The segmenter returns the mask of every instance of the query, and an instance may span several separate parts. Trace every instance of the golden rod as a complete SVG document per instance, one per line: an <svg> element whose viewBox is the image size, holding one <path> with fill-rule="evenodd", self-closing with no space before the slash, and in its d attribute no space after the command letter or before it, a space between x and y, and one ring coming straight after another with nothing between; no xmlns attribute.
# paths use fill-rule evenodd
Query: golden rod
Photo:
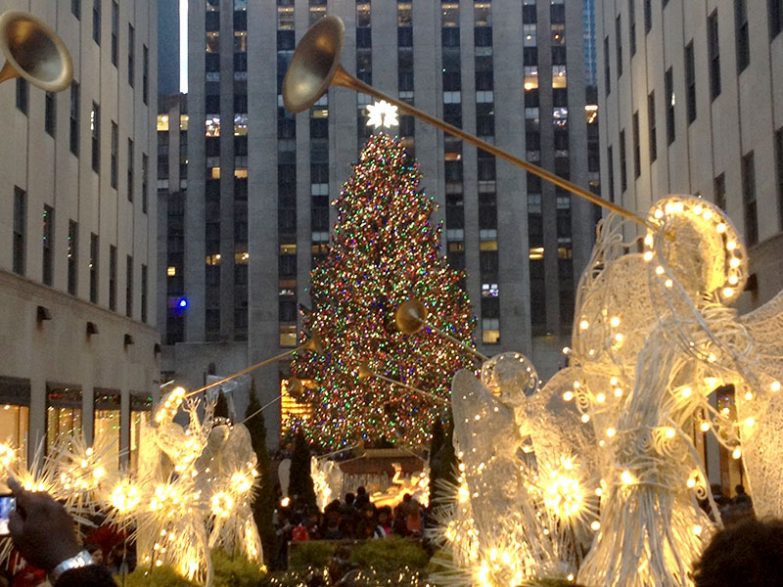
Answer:
<svg viewBox="0 0 783 587"><path fill-rule="evenodd" d="M339 63L344 41L345 27L340 18L326 15L313 25L299 42L283 83L283 96L285 107L292 112L300 112L310 107L333 85L344 87L393 104L401 111L414 116L441 130L541 178L558 187L652 230L658 229L652 223L627 209L603 198L549 171L518 157L425 112L403 101L390 97L347 73Z"/></svg>

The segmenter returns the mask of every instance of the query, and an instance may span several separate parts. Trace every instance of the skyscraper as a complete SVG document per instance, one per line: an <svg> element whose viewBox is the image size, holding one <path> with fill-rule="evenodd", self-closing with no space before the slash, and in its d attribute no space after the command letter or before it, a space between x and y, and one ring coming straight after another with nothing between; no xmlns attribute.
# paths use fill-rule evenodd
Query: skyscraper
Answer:
<svg viewBox="0 0 783 587"><path fill-rule="evenodd" d="M70 2L33 3L34 14L58 32L73 57L74 78L70 88L58 93L47 93L18 78L0 85L0 122L5 134L0 151L0 237L6 245L0 248L0 408L0 441L10 440L31 455L44 438L49 446L59 435L83 430L87 439L106 444L118 460L120 447L135 458L138 442L140 411L149 409L151 395L157 394L160 348L155 327L156 200L149 197L154 179L148 165L156 158L155 116L157 51L157 18L154 2L121 3L116 0L74 0Z"/></svg>
<svg viewBox="0 0 783 587"><path fill-rule="evenodd" d="M161 325L166 324L164 370L194 386L210 371L226 374L297 345L300 308L308 306L309 271L328 251L329 230L334 218L328 202L336 197L370 131L366 110L368 97L333 88L306 112L295 116L283 109L281 84L299 37L326 13L341 16L347 28L341 65L357 78L582 185L598 189L597 107L588 102L583 44L586 18L582 2L532 0L370 1L283 0L254 3L237 0L192 0L189 4L189 93L187 97L187 182L162 186L161 201L174 203L183 251L169 251L161 290L168 288L167 299L161 301ZM595 218L594 207L409 116L401 116L398 133L421 165L424 189L439 202L438 219L444 221L444 250L453 266L466 270L465 284L479 320L475 340L486 355L514 349L529 354L546 375L562 364L560 350L570 333L576 279L589 256ZM287 367L283 361L256 374L256 385L267 402L279 396ZM170 111L168 121L165 142L174 140Z"/></svg>
<svg viewBox="0 0 783 587"><path fill-rule="evenodd" d="M681 0L629 0L625 2L597 0L597 37L599 41L599 100L601 115L602 174L605 196L643 215L652 202L670 193L701 195L725 210L747 242L751 276L736 306L744 312L765 302L783 289L783 262L779 253L783 237L783 22L783 1L751 3L744 0L720 0L699 4ZM705 457L712 482L722 480L725 494L742 480L741 464L729 457L728 451L715 447ZM733 409L733 389L729 386L716 391L716 401L722 408Z"/></svg>

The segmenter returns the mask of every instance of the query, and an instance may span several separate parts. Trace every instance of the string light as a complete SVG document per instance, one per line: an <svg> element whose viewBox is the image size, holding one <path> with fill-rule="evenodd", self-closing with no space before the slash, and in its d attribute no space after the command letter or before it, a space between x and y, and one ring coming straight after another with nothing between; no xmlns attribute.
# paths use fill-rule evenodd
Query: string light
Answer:
<svg viewBox="0 0 783 587"><path fill-rule="evenodd" d="M441 251L440 229L431 218L435 203L419 191L419 168L410 162L399 140L382 133L371 137L335 203L337 218L327 254L312 272L312 312L303 317L303 330L320 334L327 350L324 354L297 353L291 364L292 376L312 383L305 390L304 401L314 406L310 420L291 423L303 427L313 442L327 450L334 450L362 440L371 443L384 439L398 445L418 446L427 442L435 419L442 415L427 399L374 377L360 380L353 369L362 362L373 372L418 388L444 399L449 399L451 379L457 370L474 366L469 352L424 330L406 336L389 326L398 305L412 297L422 302L435 326L471 346L475 320L468 298L460 284L463 274L450 268ZM498 296L497 290L487 290L486 296Z"/></svg>

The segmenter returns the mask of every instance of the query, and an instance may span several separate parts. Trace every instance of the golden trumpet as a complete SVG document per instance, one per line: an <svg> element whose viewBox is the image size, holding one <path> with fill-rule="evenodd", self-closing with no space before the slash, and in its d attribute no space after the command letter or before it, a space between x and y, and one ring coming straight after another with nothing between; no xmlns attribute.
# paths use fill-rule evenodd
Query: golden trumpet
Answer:
<svg viewBox="0 0 783 587"><path fill-rule="evenodd" d="M420 330L425 324L427 317L427 311L425 306L419 301L415 299L411 299L402 303L397 309L395 313L395 322L398 330L405 334L412 334Z"/></svg>
<svg viewBox="0 0 783 587"><path fill-rule="evenodd" d="M291 112L298 113L310 107L333 85L343 87L369 95L397 106L400 111L418 118L445 132L477 147L584 199L649 228L655 228L649 222L623 207L607 200L549 171L530 163L406 103L388 96L347 73L339 63L344 43L345 28L341 18L326 15L311 27L300 41L285 76L282 89L284 105Z"/></svg>
<svg viewBox="0 0 783 587"><path fill-rule="evenodd" d="M6 63L0 71L0 83L15 78L22 78L41 89L50 92L57 92L66 88L71 84L73 69L70 53L62 40L56 32L36 17L22 11L9 11L0 15L0 51L6 56Z"/></svg>

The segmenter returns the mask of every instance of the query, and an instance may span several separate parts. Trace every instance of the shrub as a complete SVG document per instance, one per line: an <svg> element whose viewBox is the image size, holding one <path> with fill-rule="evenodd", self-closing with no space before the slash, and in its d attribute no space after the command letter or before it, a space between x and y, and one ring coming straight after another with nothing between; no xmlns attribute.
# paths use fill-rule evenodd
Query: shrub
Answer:
<svg viewBox="0 0 783 587"><path fill-rule="evenodd" d="M260 583L265 575L258 564L249 561L242 556L233 557L222 551L213 551L212 558L215 578L214 583L214 587L254 587Z"/></svg>
<svg viewBox="0 0 783 587"><path fill-rule="evenodd" d="M289 546L289 569L301 571L313 568L323 568L328 565L337 545L333 542L327 541L308 541L298 543L294 546Z"/></svg>
<svg viewBox="0 0 783 587"><path fill-rule="evenodd" d="M118 578L117 580L118 584L128 587L198 587L197 583L191 582L175 573L170 567L163 566L150 570L147 568L139 567L132 573L129 574L124 582Z"/></svg>
<svg viewBox="0 0 783 587"><path fill-rule="evenodd" d="M407 567L414 570L426 568L430 558L418 542L403 539L394 535L381 540L368 540L354 547L351 554L351 560L357 564L363 569L373 569L379 573L392 572Z"/></svg>

